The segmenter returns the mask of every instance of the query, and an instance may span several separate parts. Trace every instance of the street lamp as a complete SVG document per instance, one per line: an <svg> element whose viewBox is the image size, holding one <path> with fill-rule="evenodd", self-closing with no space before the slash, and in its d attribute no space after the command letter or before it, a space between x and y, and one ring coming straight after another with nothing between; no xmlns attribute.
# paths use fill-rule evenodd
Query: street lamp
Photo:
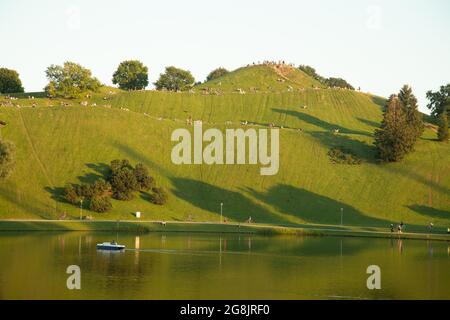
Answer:
<svg viewBox="0 0 450 320"><path fill-rule="evenodd" d="M343 210L345 209L341 208L340 211L341 209L341 227L343 224Z"/></svg>
<svg viewBox="0 0 450 320"><path fill-rule="evenodd" d="M220 223L222 223L223 219L222 220L223 212L223 204L221 201L220 206Z"/></svg>
<svg viewBox="0 0 450 320"><path fill-rule="evenodd" d="M81 199L80 202L80 220L82 220L82 215L83 203L83 199Z"/></svg>

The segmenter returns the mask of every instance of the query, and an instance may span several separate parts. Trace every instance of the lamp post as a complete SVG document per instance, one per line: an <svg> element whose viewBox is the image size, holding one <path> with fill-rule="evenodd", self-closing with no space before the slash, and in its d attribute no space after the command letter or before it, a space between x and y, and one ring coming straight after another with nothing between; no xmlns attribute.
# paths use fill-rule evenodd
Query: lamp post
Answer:
<svg viewBox="0 0 450 320"><path fill-rule="evenodd" d="M82 220L82 216L83 204L83 199L81 199L80 202L80 220Z"/></svg>
<svg viewBox="0 0 450 320"><path fill-rule="evenodd" d="M221 201L220 206L220 223L222 223L223 219L222 220L223 212L223 204Z"/></svg>
<svg viewBox="0 0 450 320"><path fill-rule="evenodd" d="M341 209L341 227L343 224L343 210L345 209L341 208L340 211Z"/></svg>

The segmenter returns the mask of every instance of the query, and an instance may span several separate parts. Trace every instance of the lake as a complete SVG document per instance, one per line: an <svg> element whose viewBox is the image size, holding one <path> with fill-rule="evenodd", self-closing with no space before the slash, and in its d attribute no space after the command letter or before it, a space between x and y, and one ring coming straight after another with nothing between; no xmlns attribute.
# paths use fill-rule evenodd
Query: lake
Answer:
<svg viewBox="0 0 450 320"><path fill-rule="evenodd" d="M106 232L84 233L73 232L61 233L31 232L27 233L5 232L0 234L0 299L450 299L450 242L412 240L322 237L302 237L284 236L272 237L231 234L195 234L179 233L119 234ZM78 265L81 271L81 290L69 290L65 284L69 275L66 271L69 265ZM381 290L368 290L366 283L368 276L367 267L371 265L378 265L381 270ZM96 243L113 240L117 239L129 249L123 252L104 252L96 250Z"/></svg>

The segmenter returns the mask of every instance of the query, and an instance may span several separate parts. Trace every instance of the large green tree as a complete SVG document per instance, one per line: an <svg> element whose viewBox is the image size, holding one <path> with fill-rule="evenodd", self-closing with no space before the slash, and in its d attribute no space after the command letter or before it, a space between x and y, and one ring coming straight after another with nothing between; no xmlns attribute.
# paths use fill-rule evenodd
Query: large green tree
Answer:
<svg viewBox="0 0 450 320"><path fill-rule="evenodd" d="M210 81L223 76L229 73L230 72L226 69L222 67L220 67L214 70L209 73L206 79L208 81Z"/></svg>
<svg viewBox="0 0 450 320"><path fill-rule="evenodd" d="M407 129L405 133L409 141L409 150L413 150L417 140L422 134L424 130L423 115L419 112L418 107L417 99L414 95L410 86L404 85L401 89L398 96L400 102L403 108L405 114L407 125Z"/></svg>
<svg viewBox="0 0 450 320"><path fill-rule="evenodd" d="M101 85L97 78L92 76L91 71L74 62L65 62L63 66L56 65L52 65L47 68L46 73L49 83L45 89L46 93L51 97L74 98L79 97L82 93L90 91L97 91Z"/></svg>
<svg viewBox="0 0 450 320"><path fill-rule="evenodd" d="M0 93L4 94L13 93L20 93L24 92L24 88L23 87L18 73L14 70L9 69L5 68L0 68Z"/></svg>
<svg viewBox="0 0 450 320"><path fill-rule="evenodd" d="M435 92L429 90L426 95L429 101L428 107L431 111L431 113L434 117L438 117L445 109L449 114L450 110L450 83L440 87L440 90Z"/></svg>
<svg viewBox="0 0 450 320"><path fill-rule="evenodd" d="M165 68L165 73L161 74L158 80L154 84L157 90L182 91L187 90L193 86L195 82L195 80L190 71L184 70L171 66Z"/></svg>
<svg viewBox="0 0 450 320"><path fill-rule="evenodd" d="M118 69L114 72L112 80L113 84L117 84L121 89L128 90L140 90L146 88L149 82L148 79L148 68L141 62L137 60L128 60L120 63Z"/></svg>
<svg viewBox="0 0 450 320"><path fill-rule="evenodd" d="M437 137L438 135L438 140L442 142L447 142L449 139L449 131L448 127L449 125L448 118L448 114L445 109L441 113L438 118L438 130Z"/></svg>
<svg viewBox="0 0 450 320"><path fill-rule="evenodd" d="M408 126L405 114L404 109L399 99L396 95L392 95L389 99L385 108L381 128L375 131L375 145L377 149L377 153L380 160L387 162L393 162L401 160L410 150L410 141L407 134Z"/></svg>

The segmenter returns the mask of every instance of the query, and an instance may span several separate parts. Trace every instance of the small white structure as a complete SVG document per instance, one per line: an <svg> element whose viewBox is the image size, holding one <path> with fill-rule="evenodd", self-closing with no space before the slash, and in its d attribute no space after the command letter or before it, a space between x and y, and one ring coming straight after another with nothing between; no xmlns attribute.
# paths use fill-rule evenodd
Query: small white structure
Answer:
<svg viewBox="0 0 450 320"><path fill-rule="evenodd" d="M137 211L135 214L136 218L138 218L138 220L141 216L141 212Z"/></svg>

